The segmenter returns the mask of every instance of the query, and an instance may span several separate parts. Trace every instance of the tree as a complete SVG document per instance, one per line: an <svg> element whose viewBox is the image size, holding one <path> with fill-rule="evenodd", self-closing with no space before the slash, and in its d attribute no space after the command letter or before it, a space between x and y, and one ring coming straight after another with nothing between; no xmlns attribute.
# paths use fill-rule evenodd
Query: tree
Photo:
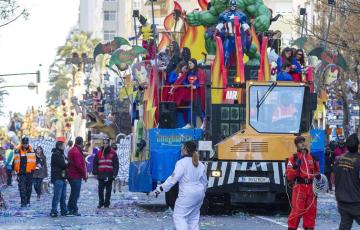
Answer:
<svg viewBox="0 0 360 230"><path fill-rule="evenodd" d="M57 56L55 61L50 67L49 78L51 89L47 93L47 105L53 105L58 103L61 96L70 89L71 89L72 84L69 83L74 83L74 76L77 71L83 71L85 66L86 62L92 60L92 53L96 44L99 42L97 39L92 39L90 33L83 32L73 31L63 46L60 46L57 51Z"/></svg>
<svg viewBox="0 0 360 230"><path fill-rule="evenodd" d="M28 10L19 6L16 0L0 0L0 27L6 26L7 25L15 21L21 17L23 17L26 19L28 18L29 14Z"/></svg>
<svg viewBox="0 0 360 230"><path fill-rule="evenodd" d="M99 39L92 39L91 37L91 33L82 32L78 32L74 31L67 40L64 46L59 47L57 53L58 57L63 58L71 58L74 53L78 54L80 59L86 56L86 58L91 58L93 53L93 51L97 43L99 43Z"/></svg>
<svg viewBox="0 0 360 230"><path fill-rule="evenodd" d="M342 69L338 76L338 80L332 86L332 90L338 100L342 101L343 105L344 118L343 123L345 134L349 134L349 104L359 102L360 98L360 42L358 38L360 37L360 25L359 21L360 13L360 2L357 0L336 0L330 20L329 32L327 31L331 8L331 5L328 4L328 0L318 0L315 5L315 12L317 19L314 24L308 24L307 36L318 44L324 45L326 44L328 51L335 55L342 55L346 61L348 69ZM325 89L324 79L317 79L321 83L320 88ZM295 24L299 28L301 28L301 19L299 18ZM351 87L349 82L355 82ZM358 132L360 132L360 128L358 128ZM328 32L328 37L326 36Z"/></svg>
<svg viewBox="0 0 360 230"><path fill-rule="evenodd" d="M51 65L49 73L49 80L51 87L51 89L47 91L46 96L46 102L48 106L53 105L59 104L60 100L64 93L65 91L66 93L69 88L69 84L71 80L64 68L64 66L57 63L55 63Z"/></svg>

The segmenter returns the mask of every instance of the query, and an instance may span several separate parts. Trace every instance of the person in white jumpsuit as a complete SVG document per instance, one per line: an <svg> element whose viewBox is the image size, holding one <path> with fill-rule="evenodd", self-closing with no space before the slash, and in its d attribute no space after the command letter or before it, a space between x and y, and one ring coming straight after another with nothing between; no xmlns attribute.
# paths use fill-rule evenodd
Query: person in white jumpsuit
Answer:
<svg viewBox="0 0 360 230"><path fill-rule="evenodd" d="M183 143L181 154L183 158L176 163L174 171L163 184L157 186L156 190L153 192L157 195L163 191L167 192L179 181L179 193L175 203L173 215L173 219L176 230L199 230L200 208L201 208L207 187L207 179L205 167L203 163L199 162L199 157L196 148L196 144L191 141Z"/></svg>

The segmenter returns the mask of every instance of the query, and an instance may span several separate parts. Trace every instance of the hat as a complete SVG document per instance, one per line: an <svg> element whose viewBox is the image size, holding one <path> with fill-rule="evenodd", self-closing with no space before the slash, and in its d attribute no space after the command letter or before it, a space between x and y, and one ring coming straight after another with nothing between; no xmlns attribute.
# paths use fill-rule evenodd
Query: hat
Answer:
<svg viewBox="0 0 360 230"><path fill-rule="evenodd" d="M139 20L141 25L145 25L147 21L147 18L142 15L141 14Z"/></svg>
<svg viewBox="0 0 360 230"><path fill-rule="evenodd" d="M24 136L21 141L21 144L26 145L24 144L29 144L29 138L25 136Z"/></svg>
<svg viewBox="0 0 360 230"><path fill-rule="evenodd" d="M301 136L297 136L294 140L295 145L296 145L302 141L305 141L305 137Z"/></svg>
<svg viewBox="0 0 360 230"><path fill-rule="evenodd" d="M57 137L56 140L58 142L64 142L65 143L66 142L65 137Z"/></svg>

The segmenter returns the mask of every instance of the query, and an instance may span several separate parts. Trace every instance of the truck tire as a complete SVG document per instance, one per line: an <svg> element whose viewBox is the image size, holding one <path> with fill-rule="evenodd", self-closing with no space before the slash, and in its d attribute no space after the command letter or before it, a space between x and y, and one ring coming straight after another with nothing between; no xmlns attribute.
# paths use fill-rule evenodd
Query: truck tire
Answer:
<svg viewBox="0 0 360 230"><path fill-rule="evenodd" d="M210 202L208 197L206 195L203 201L203 203L200 209L200 214L203 215L208 215L210 212Z"/></svg>
<svg viewBox="0 0 360 230"><path fill-rule="evenodd" d="M166 205L172 209L173 211L175 204L175 202L178 196L179 188L178 183L176 183L169 191L165 193L165 197Z"/></svg>

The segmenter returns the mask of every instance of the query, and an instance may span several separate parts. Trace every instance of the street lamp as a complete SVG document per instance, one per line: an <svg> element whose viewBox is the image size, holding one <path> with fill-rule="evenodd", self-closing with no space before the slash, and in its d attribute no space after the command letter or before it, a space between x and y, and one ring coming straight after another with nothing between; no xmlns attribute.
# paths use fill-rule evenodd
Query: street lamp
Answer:
<svg viewBox="0 0 360 230"><path fill-rule="evenodd" d="M7 88L13 88L26 87L30 90L36 89L38 86L38 85L32 82L31 82L27 85L12 85L0 86L0 89Z"/></svg>
<svg viewBox="0 0 360 230"><path fill-rule="evenodd" d="M136 18L140 17L139 16L139 10L133 10L133 14L132 16L134 20L134 24L135 38L135 44L138 45L137 29L136 24Z"/></svg>
<svg viewBox="0 0 360 230"><path fill-rule="evenodd" d="M326 50L328 37L329 34L330 24L332 17L333 11L333 7L334 7L336 3L335 0L328 0L328 4L330 7L330 14L327 27L325 38L325 41L324 50Z"/></svg>
<svg viewBox="0 0 360 230"><path fill-rule="evenodd" d="M306 8L300 8L300 16L303 16L301 30L301 37L303 37L303 32L305 25L305 15L307 18Z"/></svg>

